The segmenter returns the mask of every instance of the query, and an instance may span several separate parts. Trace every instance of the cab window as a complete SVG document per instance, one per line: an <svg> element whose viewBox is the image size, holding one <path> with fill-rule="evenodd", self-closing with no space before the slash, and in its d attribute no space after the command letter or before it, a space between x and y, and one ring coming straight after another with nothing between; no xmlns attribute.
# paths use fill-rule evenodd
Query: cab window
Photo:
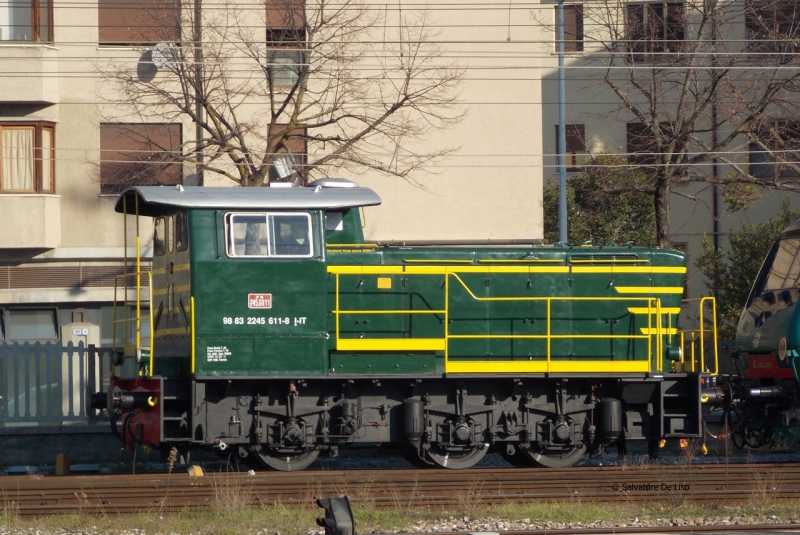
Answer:
<svg viewBox="0 0 800 535"><path fill-rule="evenodd" d="M156 256L164 255L166 250L166 244L165 240L166 234L166 222L164 217L155 218L154 225L154 229L153 244L154 250L153 254Z"/></svg>
<svg viewBox="0 0 800 535"><path fill-rule="evenodd" d="M177 251L185 251L188 247L188 227L187 212L178 212L175 217L175 238Z"/></svg>
<svg viewBox="0 0 800 535"><path fill-rule="evenodd" d="M794 288L798 287L798 278L800 271L800 238L788 238L780 241L769 273L765 284L764 291L770 291Z"/></svg>
<svg viewBox="0 0 800 535"><path fill-rule="evenodd" d="M313 255L312 231L310 214L305 213L229 213L226 217L227 254L232 257L257 258L275 257L296 258L307 258Z"/></svg>

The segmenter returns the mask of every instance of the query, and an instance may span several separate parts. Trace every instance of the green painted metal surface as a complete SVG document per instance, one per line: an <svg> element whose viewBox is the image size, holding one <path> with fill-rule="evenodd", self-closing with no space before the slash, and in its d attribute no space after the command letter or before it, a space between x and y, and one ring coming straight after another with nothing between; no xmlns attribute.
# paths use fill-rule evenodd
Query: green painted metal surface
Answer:
<svg viewBox="0 0 800 535"><path fill-rule="evenodd" d="M167 368L175 374L194 366L195 376L224 377L379 375L428 375L445 373L445 362L474 362L483 373L492 373L494 363L545 362L549 351L551 361L648 362L648 341L642 332L656 323L656 316L640 312L652 297L661 298L661 307L679 307L685 276L686 256L676 251L617 247L595 248L505 247L380 247L364 244L356 208L330 219L320 211L312 211L314 249L311 258L233 258L226 248L226 210L190 210L191 245L181 268L169 274L171 256L154 263L154 309L161 309L155 354L176 357ZM194 363L191 359L189 294L194 298ZM175 289L171 315L166 313L170 283ZM677 325L677 316L670 317L671 328ZM671 288L671 294L657 288Z"/></svg>

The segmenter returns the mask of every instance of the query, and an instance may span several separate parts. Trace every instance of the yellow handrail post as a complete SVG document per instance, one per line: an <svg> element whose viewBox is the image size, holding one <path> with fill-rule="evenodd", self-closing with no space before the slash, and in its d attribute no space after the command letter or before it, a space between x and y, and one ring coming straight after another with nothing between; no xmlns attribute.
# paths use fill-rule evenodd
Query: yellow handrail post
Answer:
<svg viewBox="0 0 800 535"><path fill-rule="evenodd" d="M551 298L546 298L547 308L547 360L546 369L548 374L550 372L551 358L551 338L552 334L551 329Z"/></svg>
<svg viewBox="0 0 800 535"><path fill-rule="evenodd" d="M339 309L340 303L339 299L340 289L340 282L339 275L337 272L335 280L335 309L334 313L335 315L335 328L336 344L338 344L340 337L340 327L339 322L340 316Z"/></svg>
<svg viewBox="0 0 800 535"><path fill-rule="evenodd" d="M446 370L449 357L449 280L450 278L448 273L444 274L445 282L444 280L445 285L444 308L445 311L444 316L444 329L445 347L444 351L445 369Z"/></svg>
<svg viewBox="0 0 800 535"><path fill-rule="evenodd" d="M194 376L195 371L196 355L196 345L195 322L195 305L194 296L190 296L191 318L191 356L192 354L191 363L191 371Z"/></svg>
<svg viewBox="0 0 800 535"><path fill-rule="evenodd" d="M150 338L150 375L154 375L154 345L155 337L152 308L153 299L152 298L152 272L148 272L149 305L149 316ZM141 276L137 274L137 278Z"/></svg>
<svg viewBox="0 0 800 535"><path fill-rule="evenodd" d="M139 223L138 194L135 199L136 223L136 349L137 351L141 350L141 318L140 314L141 310L141 305L140 301L141 297L141 259L140 240Z"/></svg>

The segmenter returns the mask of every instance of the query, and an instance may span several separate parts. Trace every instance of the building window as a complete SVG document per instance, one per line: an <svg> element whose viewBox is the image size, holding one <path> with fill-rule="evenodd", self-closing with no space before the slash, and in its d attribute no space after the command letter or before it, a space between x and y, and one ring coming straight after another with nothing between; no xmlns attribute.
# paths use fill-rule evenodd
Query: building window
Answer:
<svg viewBox="0 0 800 535"><path fill-rule="evenodd" d="M182 183L182 165L180 161L182 140L181 125L172 123L167 124L155 123L105 123L100 125L100 146L101 150L100 177L102 194L117 194L129 186L140 185L173 185Z"/></svg>
<svg viewBox="0 0 800 535"><path fill-rule="evenodd" d="M683 3L667 3L657 2L653 3L630 4L626 6L626 23L628 49L632 56L632 61L657 61L665 58L661 54L665 52L681 52L685 35L685 7Z"/></svg>
<svg viewBox="0 0 800 535"><path fill-rule="evenodd" d="M575 4L573 5L564 5L564 52L580 52L584 50L583 43L584 36L583 29L583 4ZM555 51L558 52L558 17L557 13L558 9L556 6L554 20L556 21L555 34L556 44Z"/></svg>
<svg viewBox="0 0 800 535"><path fill-rule="evenodd" d="M53 193L55 184L54 147L55 139L54 124L38 123L0 123L0 159L3 163L0 167L0 193Z"/></svg>
<svg viewBox="0 0 800 535"><path fill-rule="evenodd" d="M797 158L793 156L800 146L800 122L788 120L775 120L770 122L761 128L759 132L753 138L759 140L749 142L749 174L757 178L770 179L796 177L800 176L795 167L785 163L781 163L780 160L796 162Z"/></svg>
<svg viewBox="0 0 800 535"><path fill-rule="evenodd" d="M112 46L150 45L161 42L175 42L180 41L180 27L181 5L179 0L98 0L98 41L101 45Z"/></svg>
<svg viewBox="0 0 800 535"><path fill-rule="evenodd" d="M257 213L230 213L226 218L228 249L229 256L248 258L283 257L306 258L313 256L311 219L308 213L279 213L275 214Z"/></svg>
<svg viewBox="0 0 800 535"><path fill-rule="evenodd" d="M305 33L305 3L300 0L266 0L266 44L265 69L269 85L274 88L293 88L301 77L304 63Z"/></svg>
<svg viewBox="0 0 800 535"><path fill-rule="evenodd" d="M585 141L585 126L582 124L565 125L566 141L566 171L581 171L580 166L583 162L580 159L579 155L586 154ZM559 129L559 125L555 125L556 142L554 146L558 147Z"/></svg>
<svg viewBox="0 0 800 535"><path fill-rule="evenodd" d="M0 41L20 41L53 42L53 35L52 15L53 6L51 0L8 0L0 4Z"/></svg>
<svg viewBox="0 0 800 535"><path fill-rule="evenodd" d="M54 309L35 310L9 309L6 314L7 338L11 340L21 341L26 340L34 341L41 340L54 340L58 339L57 331L56 312Z"/></svg>
<svg viewBox="0 0 800 535"><path fill-rule="evenodd" d="M291 88L295 86L300 78L302 66L302 51L296 48L279 48L268 45L266 52L266 72L270 87L277 88Z"/></svg>
<svg viewBox="0 0 800 535"><path fill-rule="evenodd" d="M291 132L291 136L283 143L278 146L274 147L274 152L279 153L269 171L269 183L288 181L292 180L303 175L302 166L305 162L305 157L307 152L306 148L305 129L296 129ZM277 137L282 135L288 126L284 124L275 125L275 135L271 136L270 143L272 145Z"/></svg>
<svg viewBox="0 0 800 535"><path fill-rule="evenodd" d="M747 51L756 53L797 52L800 47L800 7L796 1L782 0L747 0L745 6L745 21L747 42Z"/></svg>
<svg viewBox="0 0 800 535"><path fill-rule="evenodd" d="M628 162L640 165L654 165L657 161L655 140L650 129L647 125L640 123L627 123L627 144Z"/></svg>

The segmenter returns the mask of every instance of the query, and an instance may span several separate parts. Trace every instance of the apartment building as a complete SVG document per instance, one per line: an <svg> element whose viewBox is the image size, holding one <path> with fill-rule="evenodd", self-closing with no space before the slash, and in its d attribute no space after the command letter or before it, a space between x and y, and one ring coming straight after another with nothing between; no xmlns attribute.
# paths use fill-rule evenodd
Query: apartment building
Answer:
<svg viewBox="0 0 800 535"><path fill-rule="evenodd" d="M670 227L672 245L689 253L690 261L687 297L696 298L709 293L694 263L701 250L703 236L727 249L729 229L737 230L745 217L758 224L774 216L785 194L797 202L798 196L777 189L798 177L797 159L790 150L799 148L795 117L799 101L787 80L795 76L799 13L796 2L777 0L736 0L707 3L694 1L644 2L637 1L565 4L566 151L567 173L577 173L590 154L613 154L648 172L664 162L658 156L651 133L629 105L639 106L644 116L659 120L665 133L683 120L687 154L686 180L676 181L671 193ZM558 176L556 157L558 128L556 36L556 3L543 3L538 11L538 24L550 41L542 52L548 56L543 74L543 136L545 154L545 181ZM722 190L703 180L719 180L749 174L767 188L760 192L761 198L745 211L727 212ZM719 76L719 90L709 89L714 76ZM729 136L731 140L715 150L709 149ZM693 124L685 117L695 112L699 115ZM679 136L665 135L662 140L680 141ZM777 91L767 97L770 82ZM748 113L752 113L754 121L744 124ZM758 99L769 104L760 109Z"/></svg>
<svg viewBox="0 0 800 535"><path fill-rule="evenodd" d="M73 338L64 328L75 323L91 325L91 340L79 333L74 340L109 345L113 342L114 286L127 258L135 256L131 245L138 225L144 237L152 233L151 221L114 214L119 191L131 184L196 185L202 176L204 185L235 185L229 180L175 156L196 150L196 125L185 113L162 114L159 120L147 114L148 103L128 107L124 100L133 87L168 74L171 46L184 44L189 18L201 5L147 0L100 0L96 5L74 1L22 0L0 6L0 68L4 74L0 90L0 215L0 342L42 342ZM365 171L355 176L342 169L330 171L375 189L384 199L383 206L367 210L365 234L372 240L540 239L542 235L542 147L541 85L536 74L539 62L532 39L534 24L528 3L486 4L468 8L447 0L425 15L436 41L463 72L459 101L465 117L451 129L434 129L416 145L449 153L405 179ZM238 5L248 27L264 38L257 44L278 74L291 80L294 57L274 40L282 34L280 5L257 3L207 4L200 20L231 31L226 39L237 38L222 16ZM397 4L366 4L383 23L371 29L374 40L390 48L402 43L404 22L420 7ZM290 148L300 164L330 149L325 144L309 142ZM267 104L255 97L238 104L252 117L257 116ZM383 59L379 54L363 58L366 73ZM151 253L148 239L143 240L144 257ZM132 73L126 80L118 76L124 67ZM130 240L125 251L122 238L126 232ZM374 147L375 151L391 152L391 147ZM224 30L202 38L220 38Z"/></svg>

